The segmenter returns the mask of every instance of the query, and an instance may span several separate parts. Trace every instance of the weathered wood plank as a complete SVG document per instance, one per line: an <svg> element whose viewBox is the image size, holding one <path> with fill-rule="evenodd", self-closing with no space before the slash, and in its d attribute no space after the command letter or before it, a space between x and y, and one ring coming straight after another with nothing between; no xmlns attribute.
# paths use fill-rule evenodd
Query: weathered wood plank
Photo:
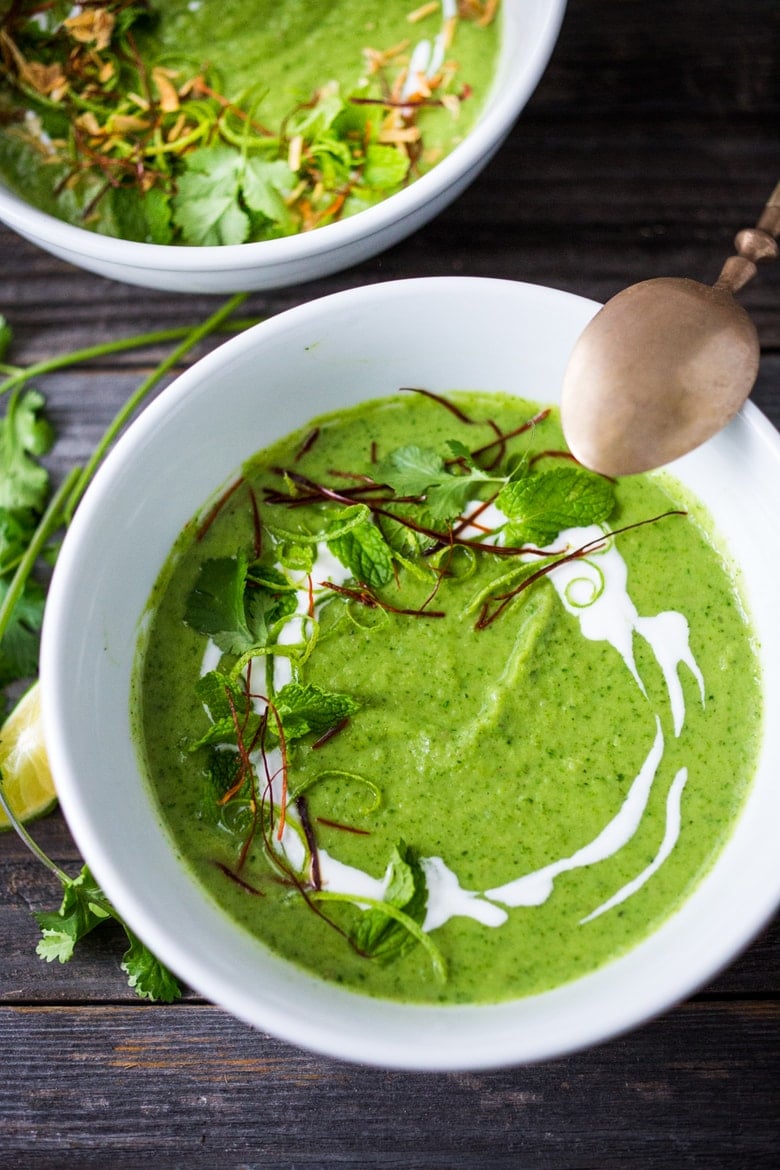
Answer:
<svg viewBox="0 0 780 1170"><path fill-rule="evenodd" d="M463 1075L423 1075L356 1067L311 1056L243 1026L216 1009L194 1006L160 1009L3 1009L0 1013L0 1058L18 1071L0 1085L5 1164L32 1168L57 1166L186 1166L190 1168L259 1165L264 1167L397 1166L409 1170L509 1170L524 1164L539 1168L644 1167L770 1168L775 1119L774 1062L777 1056L778 1005L692 1005L588 1053L533 1067Z"/></svg>
<svg viewBox="0 0 780 1170"><path fill-rule="evenodd" d="M81 1167L262 1167L266 1170L381 1167L408 1170L577 1170L775 1167L778 1135L776 1082L780 919L694 999L631 1034L586 1053L538 1067L459 1076L421 1076L356 1068L303 1053L251 1030L193 997L169 1009L135 1002L119 969L120 929L96 933L68 966L43 964L34 954L37 930L30 911L56 906L59 891L12 834L0 839L0 1169L77 1170ZM780 173L777 51L780 11L775 0L655 0L569 0L561 36L545 76L500 152L459 201L413 237L347 272L294 288L253 294L242 313L271 315L314 297L364 283L415 276L461 274L533 281L602 300L633 281L666 273L712 280L738 229L751 223ZM150 292L80 272L0 228L0 307L15 327L14 361L29 362L73 348L155 328L190 324L205 317L223 298ZM56 475L89 454L115 410L167 350L160 346L40 380L60 438L50 463ZM765 353L753 399L780 427L780 264L766 267L741 295L759 330ZM54 858L73 872L80 860L60 815L36 824L35 835Z"/></svg>

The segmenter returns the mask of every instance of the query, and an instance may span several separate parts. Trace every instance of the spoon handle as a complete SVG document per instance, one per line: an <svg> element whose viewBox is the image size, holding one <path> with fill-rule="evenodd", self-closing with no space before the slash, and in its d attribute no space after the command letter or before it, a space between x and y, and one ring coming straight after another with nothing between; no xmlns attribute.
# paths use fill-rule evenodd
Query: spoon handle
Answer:
<svg viewBox="0 0 780 1170"><path fill-rule="evenodd" d="M737 253L726 260L714 287L734 294L745 286L756 274L758 263L776 259L778 255L777 237L780 233L780 183L778 183L767 202L755 227L741 230L735 237L734 244Z"/></svg>

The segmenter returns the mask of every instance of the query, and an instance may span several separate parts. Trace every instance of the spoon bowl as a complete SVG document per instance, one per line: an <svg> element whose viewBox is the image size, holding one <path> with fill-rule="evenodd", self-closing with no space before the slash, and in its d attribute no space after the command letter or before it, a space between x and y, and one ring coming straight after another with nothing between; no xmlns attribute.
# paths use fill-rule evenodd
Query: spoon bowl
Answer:
<svg viewBox="0 0 780 1170"><path fill-rule="evenodd" d="M665 277L648 280L627 288L605 304L577 341L566 369L562 391L562 424L570 450L583 465L611 477L650 471L688 453L723 429L739 410L753 388L758 371L760 348L755 326L733 296L756 274L758 263L775 259L779 253L776 238L780 232L780 182L770 197L755 227L740 231L734 239L735 254L727 259L713 287L690 279Z"/></svg>
<svg viewBox="0 0 780 1170"><path fill-rule="evenodd" d="M757 376L760 350L757 332L748 315L728 291L683 278L656 278L631 286L612 298L589 323L574 349L564 377L562 407L567 440L574 456L584 465L609 476L638 473L672 461L713 436L726 425L748 397Z"/></svg>

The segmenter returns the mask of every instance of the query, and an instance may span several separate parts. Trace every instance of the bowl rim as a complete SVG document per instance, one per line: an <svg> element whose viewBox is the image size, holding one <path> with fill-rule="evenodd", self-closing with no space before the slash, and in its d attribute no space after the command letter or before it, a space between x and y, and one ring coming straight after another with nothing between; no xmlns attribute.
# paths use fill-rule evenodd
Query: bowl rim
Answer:
<svg viewBox="0 0 780 1170"><path fill-rule="evenodd" d="M115 875L103 844L94 837L89 810L80 806L76 780L69 774L68 747L57 684L68 676L69 662L63 658L62 631L67 628L68 593L75 589L80 542L87 537L93 511L101 509L125 463L134 459L137 442L180 408L193 387L203 383L213 371L241 353L251 353L284 333L295 322L325 320L335 312L411 292L425 296L446 290L448 295L472 296L486 292L548 301L550 308L574 304L585 318L599 309L598 303L558 290L520 282L474 277L434 277L389 282L346 290L294 307L225 342L174 380L139 416L109 454L83 500L64 543L52 585L44 621L41 666L45 726L55 772L66 780L61 796L63 810L76 839L100 879L110 877L109 894L136 928L137 905L121 874ZM259 1022L254 1005L240 995L227 1004L217 975L198 972L197 979L182 969L182 948L165 937L165 931L142 910L143 928L136 930L158 954L194 988L254 1026L272 1031L287 1041L332 1057L420 1071L447 1071L496 1068L556 1058L613 1037L661 1013L705 983L747 946L775 913L780 896L780 874L771 888L762 888L724 944L722 937L713 938L703 965L699 953L691 950L686 938L686 916L679 911L648 937L671 936L680 940L689 965L682 976L657 967L655 982L648 989L643 944L606 965L608 969L641 973L646 987L639 1010L630 997L611 1006L609 1024L595 1018L583 1020L568 1042L549 1045L537 1039L536 1046L518 1056L516 1037L510 1036L487 1052L412 1055L388 1043L376 1061L356 1038L346 1039L326 1022L289 1016ZM739 424L772 459L774 468L780 467L780 436L755 405L747 402ZM545 1001L569 1012L579 989L606 970L602 969L536 997L513 1001L501 1008ZM444 1030L452 1019L486 1018L496 1005L472 1005L467 1007L439 1006L434 1011ZM422 1021L429 1020L430 1012L405 1003L399 1008ZM691 908L697 895L695 891L682 908ZM353 1005L364 998L345 992Z"/></svg>
<svg viewBox="0 0 780 1170"><path fill-rule="evenodd" d="M271 240L222 245L184 246L132 241L89 231L38 209L0 181L0 220L21 234L68 251L74 257L81 255L138 271L163 268L175 274L206 271L234 270L237 275L262 263L270 266L318 257L381 234L414 215L423 206L458 182L462 176L478 171L514 123L538 83L552 53L562 22L568 0L535 0L543 6L537 36L522 70L508 72L505 84L489 93L487 106L465 138L433 168L403 190L354 215L308 232Z"/></svg>

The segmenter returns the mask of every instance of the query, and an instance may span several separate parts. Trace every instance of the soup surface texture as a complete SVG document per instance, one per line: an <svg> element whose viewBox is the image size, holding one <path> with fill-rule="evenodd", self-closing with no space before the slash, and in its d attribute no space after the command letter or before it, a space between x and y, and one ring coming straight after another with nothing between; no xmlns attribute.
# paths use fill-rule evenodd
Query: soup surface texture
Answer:
<svg viewBox="0 0 780 1170"><path fill-rule="evenodd" d="M493 1002L540 992L589 972L629 949L672 914L708 869L730 831L751 779L760 735L760 679L752 634L727 562L702 508L663 473L611 482L578 467L566 454L557 413L506 394L407 392L322 418L251 459L236 482L182 534L151 597L138 655L133 711L140 753L164 821L183 860L223 909L272 950L320 976L373 996L428 1002Z"/></svg>
<svg viewBox="0 0 780 1170"><path fill-rule="evenodd" d="M0 19L6 80L0 74L0 175L26 199L58 217L107 235L158 243L217 245L288 236L349 216L404 188L451 151L471 129L489 91L498 53L500 15L495 5L487 22L479 5L461 16L454 0L416 8L405 0L229 0L101 1L89 6L23 0Z"/></svg>

